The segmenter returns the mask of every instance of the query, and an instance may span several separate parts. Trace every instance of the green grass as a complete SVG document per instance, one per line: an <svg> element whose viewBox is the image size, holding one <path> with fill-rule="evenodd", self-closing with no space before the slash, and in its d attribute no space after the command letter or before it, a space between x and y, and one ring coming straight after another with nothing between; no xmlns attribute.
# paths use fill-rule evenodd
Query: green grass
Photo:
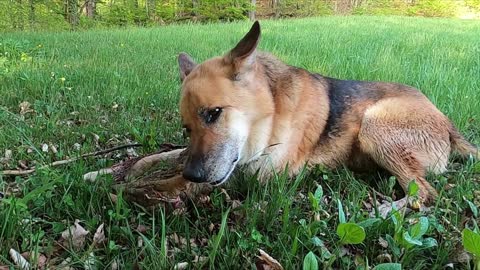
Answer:
<svg viewBox="0 0 480 270"><path fill-rule="evenodd" d="M459 229L474 226L474 220L466 199L479 206L479 165L473 162L453 163L445 175L428 177L441 194L438 203L426 214L408 213L405 225L422 215L427 216L431 224L426 235L437 239L438 247L406 249L396 256L391 247L381 247L379 239L395 233L392 219L382 220L365 229L367 237L363 244L347 246L348 254L340 245L335 230L339 222L337 199L341 201L349 221L358 223L368 219L368 208L364 203L374 202L372 188L385 195L401 197L402 191L386 177L354 175L346 170L328 171L316 170L308 172L291 181L280 175L264 186L259 185L254 176L239 174L226 189L231 197L242 202L240 210L231 210L231 204L219 190L213 192L210 205L192 207L187 213L176 216L157 208L152 210L119 200L115 203L109 199L112 181L108 176L94 183L87 183L82 180L83 173L113 164L118 158L110 156L102 159L89 159L53 169L42 170L28 177L0 177L0 191L8 195L0 201L0 265L11 265L8 251L11 247L21 252L39 250L50 257L51 265L69 257L73 266L81 268L89 253L93 251L100 269L107 268L115 261L129 269L137 263L145 269L172 268L176 263L193 260L196 255L208 258L204 264L193 264L194 268L229 269L254 269L259 247L273 256L287 269L301 269L305 255L311 250L322 265L342 269L361 269L362 261L371 266L380 264L380 254L391 254L392 261L402 263L404 269L440 269L448 263L455 263L458 268L468 269L469 264L455 262L461 247ZM150 153L162 142L184 143L178 114L179 82L176 55L185 50L198 61L224 53L235 45L251 25L246 22L228 24L186 25L147 29L136 28L68 33L13 33L0 35L0 153L7 149L13 150L12 160L0 168L14 168L20 160L43 164L134 140L145 145L139 152ZM323 18L262 22L263 32L260 48L272 52L288 63L336 78L401 82L421 89L458 127L474 143L480 143L480 24L474 20L368 17L327 17ZM57 250L59 235L78 218L89 232L85 249ZM105 223L105 233L110 242L100 249L90 247L94 232L100 223ZM307 192L315 192L317 182L323 187L324 194L318 211L313 211ZM34 111L20 115L19 103L28 101ZM170 240L173 233L187 239L187 245L175 244ZM43 143L55 145L59 153L41 152ZM141 234L135 230L140 223L149 229ZM97 147L92 132L100 137ZM139 238L143 240L143 247L136 246Z"/></svg>

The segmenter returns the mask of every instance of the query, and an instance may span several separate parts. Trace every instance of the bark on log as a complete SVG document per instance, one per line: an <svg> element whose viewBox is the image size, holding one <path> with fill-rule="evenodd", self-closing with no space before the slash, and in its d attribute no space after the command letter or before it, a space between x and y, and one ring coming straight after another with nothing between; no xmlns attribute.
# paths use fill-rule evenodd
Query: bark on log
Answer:
<svg viewBox="0 0 480 270"><path fill-rule="evenodd" d="M158 204L175 203L182 202L188 199L194 199L199 196L210 193L213 187L208 184L198 184L187 181L182 176L183 165L187 155L188 149L184 147L170 144L163 144L158 152L129 160L114 165L110 168L88 173L84 175L84 180L94 181L99 175L106 174L111 174L115 182L114 188L118 191L122 190L127 199L135 202L144 206L150 206Z"/></svg>

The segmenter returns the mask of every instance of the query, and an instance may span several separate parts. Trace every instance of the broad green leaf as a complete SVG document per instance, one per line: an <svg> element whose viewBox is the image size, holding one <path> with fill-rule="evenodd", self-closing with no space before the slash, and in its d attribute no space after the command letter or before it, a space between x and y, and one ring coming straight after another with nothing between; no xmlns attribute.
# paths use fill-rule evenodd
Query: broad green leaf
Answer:
<svg viewBox="0 0 480 270"><path fill-rule="evenodd" d="M478 217L478 210L477 206L470 201L468 200L466 200L469 205L470 208L472 212L474 217Z"/></svg>
<svg viewBox="0 0 480 270"><path fill-rule="evenodd" d="M403 234L403 240L412 245L422 246L423 244L420 240L416 239L415 239L412 237L410 235L406 230Z"/></svg>
<svg viewBox="0 0 480 270"><path fill-rule="evenodd" d="M462 242L465 249L469 252L473 254L478 257L480 257L480 234L476 233L471 230L467 228L465 228L462 232Z"/></svg>
<svg viewBox="0 0 480 270"><path fill-rule="evenodd" d="M332 255L330 251L325 247L321 247L321 258L324 260L328 260L332 258Z"/></svg>
<svg viewBox="0 0 480 270"><path fill-rule="evenodd" d="M360 226L364 228L367 228L372 226L381 221L381 219L379 218L369 218L365 220L358 223L356 223Z"/></svg>
<svg viewBox="0 0 480 270"><path fill-rule="evenodd" d="M397 263L382 263L384 264L380 264L374 267L373 270L401 270L402 268L401 264Z"/></svg>
<svg viewBox="0 0 480 270"><path fill-rule="evenodd" d="M416 183L415 180L414 180L410 182L408 186L408 195L410 196L414 196L418 195L419 187L417 183Z"/></svg>
<svg viewBox="0 0 480 270"><path fill-rule="evenodd" d="M436 240L437 239L431 238L425 238L427 239L423 239L422 242L424 248L429 248L438 246L438 244Z"/></svg>
<svg viewBox="0 0 480 270"><path fill-rule="evenodd" d="M342 243L347 244L358 244L363 242L366 236L364 229L360 226L354 223L343 223L338 225L337 230L337 234L340 238Z"/></svg>
<svg viewBox="0 0 480 270"><path fill-rule="evenodd" d="M421 238L427 231L429 226L429 223L428 218L424 217L420 217L418 222L413 226L412 227L410 231L410 234L412 238L417 239Z"/></svg>
<svg viewBox="0 0 480 270"><path fill-rule="evenodd" d="M337 198L338 206L339 222L342 223L346 223L346 219L342 204L339 198L338 200Z"/></svg>
<svg viewBox="0 0 480 270"><path fill-rule="evenodd" d="M315 246L320 247L324 246L324 242L319 238L315 236L315 237L312 238L311 241Z"/></svg>
<svg viewBox="0 0 480 270"><path fill-rule="evenodd" d="M321 199L323 195L323 189L321 185L318 185L316 190L314 194L314 197L320 202Z"/></svg>
<svg viewBox="0 0 480 270"><path fill-rule="evenodd" d="M399 258L401 251L397 244L391 235L386 235L385 238L388 243L388 245L392 251L392 252L397 258L398 256Z"/></svg>
<svg viewBox="0 0 480 270"><path fill-rule="evenodd" d="M312 207L314 211L317 211L319 208L319 200L310 192L308 192L308 196Z"/></svg>
<svg viewBox="0 0 480 270"><path fill-rule="evenodd" d="M305 257L303 263L303 270L318 270L318 262L316 257L313 252L310 251Z"/></svg>

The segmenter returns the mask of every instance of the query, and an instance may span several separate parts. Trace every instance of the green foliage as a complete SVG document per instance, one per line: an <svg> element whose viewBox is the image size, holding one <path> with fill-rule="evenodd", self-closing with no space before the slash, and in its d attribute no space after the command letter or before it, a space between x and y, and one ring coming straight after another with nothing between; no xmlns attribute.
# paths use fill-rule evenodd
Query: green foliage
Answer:
<svg viewBox="0 0 480 270"><path fill-rule="evenodd" d="M480 0L371 0L367 1L295 0L257 0L254 7L250 0L106 0L10 0L0 2L0 32L5 31L72 30L109 27L144 26L160 25L187 21L200 22L230 21L247 19L249 11L255 11L258 18L281 18L322 16L340 14L371 15L400 15L434 17L449 17L456 16L459 10L469 9L473 12L480 13ZM87 8L89 2L94 2L93 15L89 15Z"/></svg>
<svg viewBox="0 0 480 270"><path fill-rule="evenodd" d="M477 4L478 0L416 0L412 1L398 0L375 0L373 1L366 1L364 2L353 10L353 14L364 15L406 15L413 16L436 17L452 17L456 15L458 9L465 5L469 6L472 8L478 7Z"/></svg>
<svg viewBox="0 0 480 270"><path fill-rule="evenodd" d="M318 270L318 262L316 257L314 253L313 252L309 252L305 257L303 263L303 270Z"/></svg>
<svg viewBox="0 0 480 270"><path fill-rule="evenodd" d="M364 228L354 223L343 223L338 225L336 232L339 237L342 244L359 244L363 242L366 236Z"/></svg>
<svg viewBox="0 0 480 270"><path fill-rule="evenodd" d="M467 228L462 231L462 242L466 250L471 253L478 258L480 258L480 233L476 232L473 231Z"/></svg>
<svg viewBox="0 0 480 270"><path fill-rule="evenodd" d="M380 264L374 267L373 270L402 270L402 268L401 264L397 263L382 263L384 264Z"/></svg>

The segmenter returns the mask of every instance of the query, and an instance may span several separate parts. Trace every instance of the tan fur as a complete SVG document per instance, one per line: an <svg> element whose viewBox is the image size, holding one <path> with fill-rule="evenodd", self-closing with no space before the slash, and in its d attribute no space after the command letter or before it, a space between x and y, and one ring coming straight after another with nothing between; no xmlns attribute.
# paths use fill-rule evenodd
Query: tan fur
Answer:
<svg viewBox="0 0 480 270"><path fill-rule="evenodd" d="M201 157L203 163L195 165L205 171L205 181L221 183L226 180L220 176L242 164L253 170L260 170L264 179L274 170L283 170L287 164L291 175L296 174L305 164L322 165L333 168L343 164L356 169L378 166L385 168L397 177L400 184L405 191L410 180L416 180L420 187L420 195L426 200L434 198L437 192L425 179L426 172L441 173L445 171L450 153L453 149L464 155L478 155L477 149L466 141L446 117L418 90L404 85L390 83L372 82L339 81L284 64L273 56L255 50L260 33L259 26L255 25L234 49L223 57L214 58L198 65L185 55L181 56L179 61L183 80L180 107L183 122L191 132L192 157ZM223 112L216 122L208 124L200 117L198 111L202 108L210 108L223 107ZM232 163L238 153L240 161Z"/></svg>

